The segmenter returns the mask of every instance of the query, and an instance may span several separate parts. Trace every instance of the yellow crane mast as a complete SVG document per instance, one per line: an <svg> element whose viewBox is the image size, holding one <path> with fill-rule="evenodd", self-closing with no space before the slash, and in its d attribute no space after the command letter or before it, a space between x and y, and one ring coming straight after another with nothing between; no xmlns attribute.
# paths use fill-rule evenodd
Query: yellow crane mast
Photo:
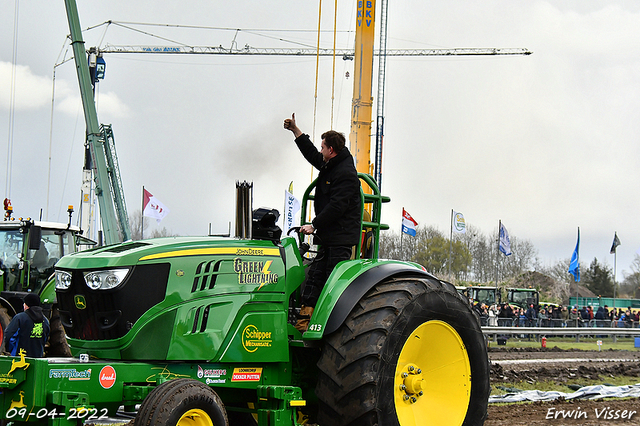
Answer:
<svg viewBox="0 0 640 426"><path fill-rule="evenodd" d="M356 165L358 172L374 175L370 159L372 112L373 99L372 94L372 84L374 49L375 23L375 0L358 0L357 11L354 68L354 81L351 114L351 126L349 138L352 151L356 159Z"/></svg>

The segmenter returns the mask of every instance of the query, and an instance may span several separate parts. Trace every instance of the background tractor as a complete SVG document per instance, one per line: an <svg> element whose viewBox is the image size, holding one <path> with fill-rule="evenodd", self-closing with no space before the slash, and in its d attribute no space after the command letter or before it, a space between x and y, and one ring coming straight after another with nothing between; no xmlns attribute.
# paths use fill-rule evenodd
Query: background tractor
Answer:
<svg viewBox="0 0 640 426"><path fill-rule="evenodd" d="M534 288L507 288L507 300L509 304L517 306L526 309L532 304L534 305L534 308L538 309L539 305L539 291Z"/></svg>
<svg viewBox="0 0 640 426"><path fill-rule="evenodd" d="M482 286L471 286L467 288L467 294L469 299L473 302L483 303L488 306L494 305L502 303L502 295L500 287Z"/></svg>
<svg viewBox="0 0 640 426"><path fill-rule="evenodd" d="M63 256L77 251L80 245L96 244L82 236L79 229L68 224L36 221L21 218L14 220L11 216L13 210L7 209L5 215L5 221L0 223L0 343L4 343L4 329L9 323L12 317L23 310L23 298L30 292L40 296L44 312L51 322L51 334L46 352L48 356L71 355L57 313L55 294L54 265ZM70 205L69 214L73 211ZM4 351L4 344L0 348Z"/></svg>

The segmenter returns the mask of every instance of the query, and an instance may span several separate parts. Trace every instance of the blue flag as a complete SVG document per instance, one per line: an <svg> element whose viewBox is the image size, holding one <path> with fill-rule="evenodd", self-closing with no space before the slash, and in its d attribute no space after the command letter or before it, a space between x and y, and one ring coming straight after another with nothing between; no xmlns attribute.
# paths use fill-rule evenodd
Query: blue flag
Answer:
<svg viewBox="0 0 640 426"><path fill-rule="evenodd" d="M507 256L512 255L509 235L506 229L502 223L500 223L499 236L499 250Z"/></svg>
<svg viewBox="0 0 640 426"><path fill-rule="evenodd" d="M570 264L568 272L572 274L575 282L580 282L579 259L579 253L580 235L580 231L578 227L578 234L577 243L574 251L572 255Z"/></svg>

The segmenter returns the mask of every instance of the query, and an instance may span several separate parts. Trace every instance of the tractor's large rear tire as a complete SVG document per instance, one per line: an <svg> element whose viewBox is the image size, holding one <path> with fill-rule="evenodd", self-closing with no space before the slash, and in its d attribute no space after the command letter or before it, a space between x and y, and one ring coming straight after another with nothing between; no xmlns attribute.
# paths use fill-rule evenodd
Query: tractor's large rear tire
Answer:
<svg viewBox="0 0 640 426"><path fill-rule="evenodd" d="M2 307L0 310L0 354L6 351L5 343L4 338L5 336L4 331L11 321L11 317L8 313L6 308Z"/></svg>
<svg viewBox="0 0 640 426"><path fill-rule="evenodd" d="M405 277L389 279L374 286L356 305L342 326L337 331L326 337L322 355L318 363L320 371L316 392L319 402L319 425L352 426L361 425L408 426L426 425L441 426L467 426L482 425L486 417L489 392L489 364L485 343L477 316L472 312L468 303L457 292L453 286L431 279Z"/></svg>
<svg viewBox="0 0 640 426"><path fill-rule="evenodd" d="M190 379L175 379L161 384L148 395L143 402L135 418L134 426L228 426L226 411L222 402L217 394L208 386L196 380Z"/></svg>

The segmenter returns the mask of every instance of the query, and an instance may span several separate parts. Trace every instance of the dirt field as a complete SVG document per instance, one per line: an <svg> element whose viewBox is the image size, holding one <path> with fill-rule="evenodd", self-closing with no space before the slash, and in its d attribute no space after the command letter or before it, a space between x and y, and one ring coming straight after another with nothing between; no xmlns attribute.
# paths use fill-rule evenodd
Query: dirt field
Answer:
<svg viewBox="0 0 640 426"><path fill-rule="evenodd" d="M489 353L492 364L491 381L492 387L515 383L520 381L532 383L542 380L549 380L561 385L588 385L605 383L608 376L629 376L628 384L640 383L640 353L633 351L563 351L556 348L544 350L539 349L499 350L493 348ZM511 404L505 405L490 404L485 426L551 425L555 426L568 425L601 425L634 426L640 425L640 399L628 399L622 400L610 399L601 401L578 400ZM573 392L568 386L565 392Z"/></svg>
<svg viewBox="0 0 640 426"><path fill-rule="evenodd" d="M534 384L538 381L552 381L560 385L567 385L566 392L572 392L568 385L589 385L606 383L609 376L624 376L630 378L626 384L640 384L640 351L564 351L554 348L542 350L537 348L517 349L490 348L489 356L492 362L491 379L492 388L502 385L512 386L520 381ZM490 404L485 426L554 426L573 425L596 426L640 426L640 399L610 399L598 401L580 400L507 404Z"/></svg>

